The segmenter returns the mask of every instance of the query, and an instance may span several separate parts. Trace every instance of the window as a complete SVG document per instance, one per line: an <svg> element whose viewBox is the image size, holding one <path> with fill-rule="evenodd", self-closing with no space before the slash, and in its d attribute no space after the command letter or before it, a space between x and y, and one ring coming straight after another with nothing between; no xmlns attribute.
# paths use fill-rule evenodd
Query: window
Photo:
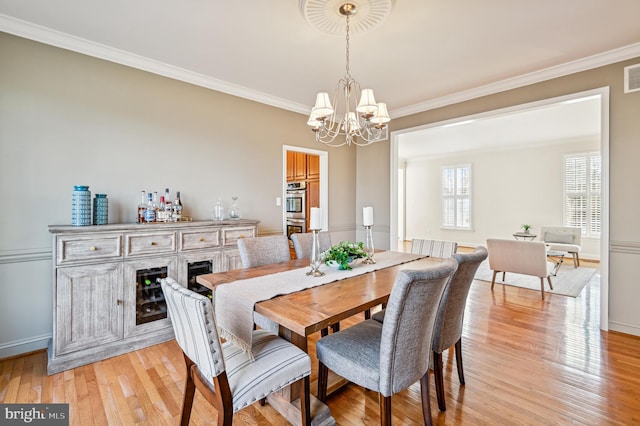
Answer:
<svg viewBox="0 0 640 426"><path fill-rule="evenodd" d="M449 229L458 229L471 230L471 165L462 165L460 166L448 166L442 168L442 206L441 227Z"/></svg>
<svg viewBox="0 0 640 426"><path fill-rule="evenodd" d="M566 156L564 170L564 226L581 227L583 236L599 237L601 232L601 157L599 152Z"/></svg>

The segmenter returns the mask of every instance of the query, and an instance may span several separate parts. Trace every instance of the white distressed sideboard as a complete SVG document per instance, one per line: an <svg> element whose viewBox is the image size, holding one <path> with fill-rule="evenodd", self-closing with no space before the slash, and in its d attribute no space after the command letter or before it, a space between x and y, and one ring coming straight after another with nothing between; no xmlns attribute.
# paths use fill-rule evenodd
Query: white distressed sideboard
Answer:
<svg viewBox="0 0 640 426"><path fill-rule="evenodd" d="M217 272L242 268L236 242L240 238L257 236L258 220L236 220L140 224L114 224L94 226L48 226L53 238L53 336L48 353L48 374L52 374L169 340L173 338L173 332L158 278L169 276L201 293L207 291L195 283L195 276L202 273Z"/></svg>

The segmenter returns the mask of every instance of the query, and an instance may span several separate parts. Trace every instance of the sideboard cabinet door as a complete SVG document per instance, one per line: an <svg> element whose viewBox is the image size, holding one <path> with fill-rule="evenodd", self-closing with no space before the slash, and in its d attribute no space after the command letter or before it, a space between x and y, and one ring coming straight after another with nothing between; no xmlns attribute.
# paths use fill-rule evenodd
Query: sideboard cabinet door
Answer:
<svg viewBox="0 0 640 426"><path fill-rule="evenodd" d="M58 268L57 272L55 298L56 296L54 329L56 354L63 354L82 349L100 346L123 338L123 263L103 263L103 264Z"/></svg>

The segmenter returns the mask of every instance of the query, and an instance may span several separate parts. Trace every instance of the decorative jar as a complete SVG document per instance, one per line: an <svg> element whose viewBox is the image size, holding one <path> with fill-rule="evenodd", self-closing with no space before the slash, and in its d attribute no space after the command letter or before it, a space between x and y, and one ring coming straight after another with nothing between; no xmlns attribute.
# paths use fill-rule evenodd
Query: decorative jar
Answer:
<svg viewBox="0 0 640 426"><path fill-rule="evenodd" d="M107 194L95 194L95 197L93 201L93 225L103 225L108 224L108 201Z"/></svg>
<svg viewBox="0 0 640 426"><path fill-rule="evenodd" d="M72 195L72 213L71 224L74 226L82 226L91 225L92 220L91 193L88 186L78 185L80 186L75 186Z"/></svg>

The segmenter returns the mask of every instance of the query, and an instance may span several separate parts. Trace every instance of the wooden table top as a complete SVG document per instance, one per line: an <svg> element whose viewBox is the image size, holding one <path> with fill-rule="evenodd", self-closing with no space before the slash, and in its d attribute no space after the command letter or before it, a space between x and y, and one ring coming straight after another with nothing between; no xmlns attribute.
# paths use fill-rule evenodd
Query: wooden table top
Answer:
<svg viewBox="0 0 640 426"><path fill-rule="evenodd" d="M387 301L394 283L398 271L405 269L421 269L435 266L443 261L439 258L423 258L418 260L386 268L273 298L256 304L255 311L267 317L306 340L306 336ZM310 265L307 258L252 268L202 275L196 278L197 282L212 289L217 285L298 268Z"/></svg>

